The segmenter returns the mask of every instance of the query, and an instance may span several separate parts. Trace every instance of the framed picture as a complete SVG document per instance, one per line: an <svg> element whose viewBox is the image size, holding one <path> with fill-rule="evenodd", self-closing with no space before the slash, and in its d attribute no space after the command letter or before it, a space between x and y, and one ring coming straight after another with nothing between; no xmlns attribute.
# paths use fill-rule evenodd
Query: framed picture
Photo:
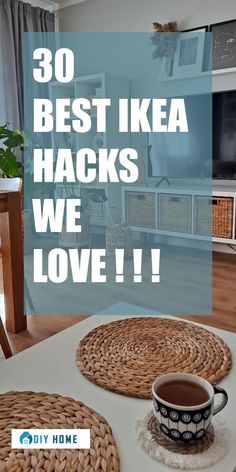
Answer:
<svg viewBox="0 0 236 472"><path fill-rule="evenodd" d="M175 53L173 65L173 78L183 78L198 75L203 71L205 58L204 57L205 38L205 34L204 34L207 30L207 26L199 28L185 31L182 31L180 35Z"/></svg>
<svg viewBox="0 0 236 472"><path fill-rule="evenodd" d="M227 21L220 23L210 25L210 30L212 33L212 69L215 70L225 69L232 68L236 67L236 19L234 20Z"/></svg>
<svg viewBox="0 0 236 472"><path fill-rule="evenodd" d="M203 26L195 28L183 30L180 32L207 32L208 30L208 25L204 25L206 26Z"/></svg>

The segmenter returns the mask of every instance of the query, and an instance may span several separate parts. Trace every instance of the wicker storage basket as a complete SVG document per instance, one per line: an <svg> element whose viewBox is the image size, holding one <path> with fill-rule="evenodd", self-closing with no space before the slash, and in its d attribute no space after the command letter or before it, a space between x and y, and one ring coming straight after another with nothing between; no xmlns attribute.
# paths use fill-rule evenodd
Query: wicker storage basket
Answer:
<svg viewBox="0 0 236 472"><path fill-rule="evenodd" d="M84 214L81 214L80 220L81 228L81 232L76 233L78 232L68 233L66 230L66 226L64 225L62 229L62 231L59 235L59 245L65 247L71 247L69 248L78 247L76 248L88 246L90 245L90 233L89 222L90 218L88 213L85 212Z"/></svg>
<svg viewBox="0 0 236 472"><path fill-rule="evenodd" d="M214 197L212 200L213 215L212 218L213 225L212 230L212 237L219 237L231 239L233 235L232 236L233 220L233 198L219 197Z"/></svg>
<svg viewBox="0 0 236 472"><path fill-rule="evenodd" d="M151 228L156 228L156 195L153 193L145 192L141 193L137 192L126 192L126 207L127 223L133 226L137 226Z"/></svg>
<svg viewBox="0 0 236 472"><path fill-rule="evenodd" d="M189 195L160 194L158 197L159 199L158 210L159 208L158 228L159 230L174 232L191 233L192 227L192 197Z"/></svg>
<svg viewBox="0 0 236 472"><path fill-rule="evenodd" d="M195 199L195 205L194 230L195 234L204 235L210 235L210 234L214 237L230 239L233 237L233 197L214 197L210 200L208 197L196 196Z"/></svg>
<svg viewBox="0 0 236 472"><path fill-rule="evenodd" d="M106 230L106 253L108 257L112 257L115 253L115 249L124 249L124 257L127 259L132 257L132 251L133 247L132 240L132 230L129 225L124 222L121 217L121 222L117 223L114 223L112 215L112 211L110 214L111 225L108 226ZM113 211L115 208L118 212L120 211L113 206Z"/></svg>

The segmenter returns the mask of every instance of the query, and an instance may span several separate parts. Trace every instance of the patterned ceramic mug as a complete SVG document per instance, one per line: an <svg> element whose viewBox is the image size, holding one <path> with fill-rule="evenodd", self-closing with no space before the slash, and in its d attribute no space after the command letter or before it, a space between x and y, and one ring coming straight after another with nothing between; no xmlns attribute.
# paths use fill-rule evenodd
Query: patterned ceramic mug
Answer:
<svg viewBox="0 0 236 472"><path fill-rule="evenodd" d="M213 387L209 382L202 378L195 375L184 373L171 373L160 376L154 383L152 387L153 402L154 412L162 433L171 439L177 441L183 441L185 442L198 440L206 433L212 421L212 417L224 408L228 400L228 396L224 389L217 387ZM158 388L168 382L173 382L175 381L187 381L201 386L207 393L208 400L201 404L192 406L181 406L174 403L170 403L158 396ZM218 406L214 406L214 400L215 394L222 394L223 396L222 400Z"/></svg>

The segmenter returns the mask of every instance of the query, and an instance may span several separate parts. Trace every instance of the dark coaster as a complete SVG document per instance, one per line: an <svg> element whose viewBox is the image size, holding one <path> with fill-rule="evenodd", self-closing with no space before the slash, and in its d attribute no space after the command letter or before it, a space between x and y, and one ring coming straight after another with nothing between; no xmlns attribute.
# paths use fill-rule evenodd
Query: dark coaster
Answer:
<svg viewBox="0 0 236 472"><path fill-rule="evenodd" d="M186 455L195 454L200 454L208 450L214 442L215 436L214 429L212 425L207 432L202 438L197 441L191 441L187 443L180 442L176 441L172 441L172 440L164 436L160 429L159 424L156 419L154 415L148 421L147 429L151 432L153 440L163 447L169 451L174 453Z"/></svg>

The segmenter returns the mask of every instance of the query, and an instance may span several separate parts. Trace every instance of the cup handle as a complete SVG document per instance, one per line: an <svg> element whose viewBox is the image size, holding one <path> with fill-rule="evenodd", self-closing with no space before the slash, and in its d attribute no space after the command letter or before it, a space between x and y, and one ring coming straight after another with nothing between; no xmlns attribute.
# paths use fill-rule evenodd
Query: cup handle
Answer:
<svg viewBox="0 0 236 472"><path fill-rule="evenodd" d="M215 407L214 408L213 415L215 415L221 411L226 405L228 401L228 395L224 389L220 387L216 386L212 388L214 388L214 391L215 395L218 394L224 395L223 396L222 400L219 406Z"/></svg>

